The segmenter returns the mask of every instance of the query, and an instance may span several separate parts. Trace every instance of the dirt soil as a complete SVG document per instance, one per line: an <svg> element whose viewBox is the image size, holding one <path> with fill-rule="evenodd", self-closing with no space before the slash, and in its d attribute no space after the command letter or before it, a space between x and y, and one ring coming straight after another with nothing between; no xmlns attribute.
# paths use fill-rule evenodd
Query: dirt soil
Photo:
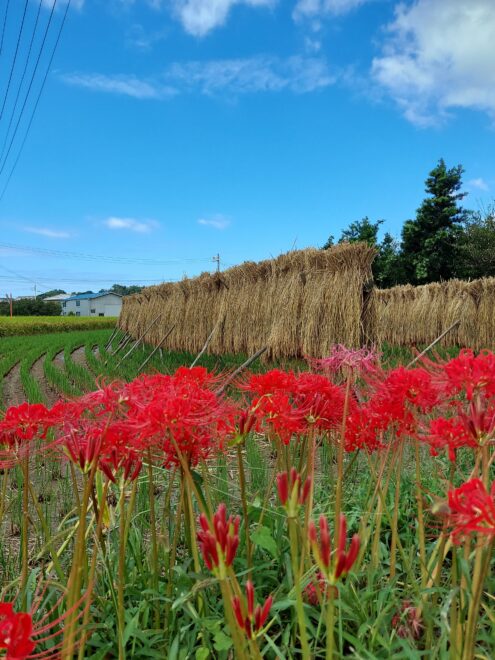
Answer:
<svg viewBox="0 0 495 660"><path fill-rule="evenodd" d="M42 355L39 359L34 362L31 370L31 374L38 382L47 406L51 407L60 398L60 394L53 388L46 378L44 373L43 364L46 355Z"/></svg>
<svg viewBox="0 0 495 660"><path fill-rule="evenodd" d="M22 384L20 373L20 363L17 363L5 376L3 382L3 396L5 407L16 406L25 401L25 395Z"/></svg>

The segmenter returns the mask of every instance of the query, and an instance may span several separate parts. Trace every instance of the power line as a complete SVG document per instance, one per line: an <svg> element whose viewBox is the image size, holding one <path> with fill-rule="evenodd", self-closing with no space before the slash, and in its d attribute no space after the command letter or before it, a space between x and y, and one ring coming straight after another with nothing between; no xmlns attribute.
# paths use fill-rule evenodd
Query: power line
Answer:
<svg viewBox="0 0 495 660"><path fill-rule="evenodd" d="M24 68L18 88L8 126L6 131L1 153L0 156L0 162L2 161L5 149L17 108L19 99L28 68L34 41L39 22L43 0L39 0L38 8L34 24ZM19 117L19 122L22 115L22 113L25 106L24 102ZM25 97L28 98L31 86L31 82ZM32 80L36 71L37 65L36 63L33 75ZM40 54L39 56L37 61L39 61ZM15 130L14 132L14 138L15 136Z"/></svg>
<svg viewBox="0 0 495 660"><path fill-rule="evenodd" d="M0 202L2 201L11 179L19 161L29 134L40 99L45 86L48 75L50 71L54 56L58 46L62 32L71 3L71 0L68 0L52 52L48 64L31 116L23 139L18 153L4 187L0 195ZM4 160L4 163L0 171L0 175L3 170L9 154L17 130L17 126L10 144L9 148ZM54 3L52 7L52 13L57 2L57 0L54 0ZM18 123L20 122L20 117Z"/></svg>
<svg viewBox="0 0 495 660"><path fill-rule="evenodd" d="M17 59L19 47L22 37L24 26L27 9L29 0L25 0L25 3L21 23L21 25L16 45L15 53L13 59L9 77L7 86L1 110L0 111L0 121L1 121L10 89L12 79Z"/></svg>
<svg viewBox="0 0 495 660"><path fill-rule="evenodd" d="M127 257L104 255L97 255L85 253L48 249L35 247L24 246L8 243L0 243L1 248L12 249L30 253L41 254L61 258L77 259L91 261L102 261L111 263L130 264L136 264L154 266L176 265L186 263L201 263L210 262L212 258L187 258L163 260L135 257Z"/></svg>
<svg viewBox="0 0 495 660"><path fill-rule="evenodd" d="M10 1L11 0L7 0L4 17L2 30L2 34L0 44L0 57L3 51L3 47L5 32Z"/></svg>

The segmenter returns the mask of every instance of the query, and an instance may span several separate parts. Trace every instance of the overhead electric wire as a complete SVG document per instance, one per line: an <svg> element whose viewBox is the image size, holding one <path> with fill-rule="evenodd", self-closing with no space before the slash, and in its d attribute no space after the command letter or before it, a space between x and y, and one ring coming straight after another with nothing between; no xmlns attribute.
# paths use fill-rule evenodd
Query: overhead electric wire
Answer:
<svg viewBox="0 0 495 660"><path fill-rule="evenodd" d="M10 2L10 0L7 0L4 17L3 23L2 32L0 43L0 56L1 56L3 49L4 39L6 27L8 13Z"/></svg>
<svg viewBox="0 0 495 660"><path fill-rule="evenodd" d="M9 77L7 86L2 106L0 112L0 122L2 118L9 93L12 80L13 74L15 67L20 44L22 37L24 26L27 9L29 0L25 0L25 3L22 18L21 25L17 41L14 57L13 59Z"/></svg>
<svg viewBox="0 0 495 660"><path fill-rule="evenodd" d="M4 187L0 195L0 202L2 201L11 179L16 168L22 153L33 122L40 99L45 86L48 75L50 71L54 56L58 46L62 32L71 3L71 0L68 0L53 49L50 58L32 113L23 139L18 153ZM7 153L5 157L4 162L0 170L0 175L2 174L15 137L22 113L22 110ZM52 16L57 0L54 0L54 3L52 7ZM25 103L27 98L26 96Z"/></svg>
<svg viewBox="0 0 495 660"><path fill-rule="evenodd" d="M102 261L116 263L128 264L135 263L135 264L160 266L169 265L175 265L183 263L196 263L211 262L211 258L187 258L163 260L135 257L124 257L104 255L98 255L68 251L55 250L43 248L24 246L8 243L0 242L0 247L22 251L30 253L37 253L56 257L76 259L92 261Z"/></svg>
<svg viewBox="0 0 495 660"><path fill-rule="evenodd" d="M5 149L15 115L22 88L29 64L34 41L39 22L43 0L39 0L38 9L30 41L28 52L26 59L24 68L18 88L15 100L13 106L8 127L5 133L5 136L0 155L0 163L2 161ZM25 102L19 116L19 122L22 115L22 113L25 106ZM29 95L30 87L29 88L25 98ZM33 73L33 78L34 76L35 70ZM39 62L39 55L38 60Z"/></svg>

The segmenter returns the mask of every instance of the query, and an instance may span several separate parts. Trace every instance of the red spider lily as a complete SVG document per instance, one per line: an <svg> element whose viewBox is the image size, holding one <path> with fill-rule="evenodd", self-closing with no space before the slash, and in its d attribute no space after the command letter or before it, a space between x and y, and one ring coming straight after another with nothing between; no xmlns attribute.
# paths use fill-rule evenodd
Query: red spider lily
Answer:
<svg viewBox="0 0 495 660"><path fill-rule="evenodd" d="M345 397L343 389L332 383L324 376L317 374L303 373L296 375L292 372L285 373L278 370L272 370L266 374L251 376L247 384L242 388L258 395L253 401L251 410L260 420L264 420L267 431L276 434L285 444L289 443L292 437L307 434L312 428L323 432L338 428L342 422ZM348 408L352 407L354 401L349 399Z"/></svg>
<svg viewBox="0 0 495 660"><path fill-rule="evenodd" d="M322 515L319 520L319 540L318 537L316 526L312 520L309 524L308 534L314 557L322 573L330 585L334 585L341 577L345 577L352 567L358 555L360 544L360 540L357 534L353 535L348 551L345 551L347 530L347 525L345 516L341 513L339 523L339 530L338 545L332 557L331 538L327 519Z"/></svg>
<svg viewBox="0 0 495 660"><path fill-rule="evenodd" d="M239 533L240 517L227 516L225 503L221 503L217 509L210 524L205 514L201 513L199 517L199 521L201 528L197 534L199 546L205 563L208 569L223 576L226 568L231 565L236 554L239 543Z"/></svg>
<svg viewBox="0 0 495 660"><path fill-rule="evenodd" d="M60 616L53 619L54 613L58 611L64 599L64 594L35 622L35 616L42 607L44 595L46 591L46 586L39 595L35 595L30 612L15 613L11 602L0 602L0 649L6 650L5 660L24 660L36 658L42 660L59 657L59 651L62 645L61 641L57 642L56 638L62 636L64 629L62 625L69 616L78 610L77 619L84 615L85 608L80 609L84 603L86 608L88 604L89 591L85 593L73 607L67 610ZM38 647L50 641L51 646L45 651L32 652Z"/></svg>
<svg viewBox="0 0 495 660"><path fill-rule="evenodd" d="M201 459L206 458L213 449L220 449L225 438L232 426L233 407L210 389L213 380L203 368L179 370L174 376L159 375L138 378L126 387L126 391L129 395L127 416L130 430L136 435L138 444L142 443L146 446L153 446L163 453L165 466L180 463L180 454L189 464L194 465Z"/></svg>
<svg viewBox="0 0 495 660"><path fill-rule="evenodd" d="M418 413L425 413L431 411L440 399L438 388L434 385L432 375L423 368L411 369L400 367L389 372L384 381L375 385L375 391L367 405L375 417L380 418L384 429L393 426L395 433L398 437L405 435L415 435L418 427Z"/></svg>
<svg viewBox="0 0 495 660"><path fill-rule="evenodd" d="M286 509L290 518L296 516L299 509L307 500L311 487L312 482L311 477L307 477L303 482L301 476L293 466L290 472L279 473L276 478L278 494L281 503Z"/></svg>
<svg viewBox="0 0 495 660"><path fill-rule="evenodd" d="M364 404L360 407L355 407L346 419L345 434L345 448L347 452L352 452L362 448L372 452L385 447L383 440L384 433L388 425L386 418L377 414L369 404Z"/></svg>
<svg viewBox="0 0 495 660"><path fill-rule="evenodd" d="M456 459L456 450L464 446L477 447L476 443L467 431L464 424L456 418L445 418L441 417L430 421L428 430L425 435L420 438L430 445L430 454L437 455L440 449L447 448L449 458L453 463Z"/></svg>
<svg viewBox="0 0 495 660"><path fill-rule="evenodd" d="M450 396L463 393L470 402L476 394L482 394L488 398L495 396L495 354L488 350L483 350L476 356L471 349L462 349L456 358L438 364L428 360L422 360L432 373L437 385L445 395Z"/></svg>
<svg viewBox="0 0 495 660"><path fill-rule="evenodd" d="M419 612L417 608L413 606L410 602L406 600L402 604L400 611L393 616L391 621L392 627L396 629L397 635L401 638L406 638L419 639L423 628L423 626Z"/></svg>
<svg viewBox="0 0 495 660"><path fill-rule="evenodd" d="M458 488L448 491L449 523L452 528L452 537L455 543L460 542L467 536L474 532L491 539L495 538L495 480L492 484L489 493L480 479L473 478Z"/></svg>
<svg viewBox="0 0 495 660"><path fill-rule="evenodd" d="M330 376L336 374L341 371L351 370L355 375L364 374L375 374L379 369L379 353L374 349L360 348L362 349L349 349L341 344L335 344L332 348L328 356L319 359L306 357L310 367L318 371L322 371L325 375Z"/></svg>
<svg viewBox="0 0 495 660"><path fill-rule="evenodd" d="M32 640L33 632L33 627L31 615L27 613L14 613L12 603L2 603L0 605L0 649L6 649L6 658L12 660L23 660L29 657L31 653L35 648L35 644Z"/></svg>
<svg viewBox="0 0 495 660"><path fill-rule="evenodd" d="M34 441L46 438L47 431L53 422L53 418L49 410L43 404L30 404L26 402L20 405L8 408L4 417L0 422L0 442L6 449L0 452L0 467L9 467L16 464L20 458L32 449Z"/></svg>
<svg viewBox="0 0 495 660"><path fill-rule="evenodd" d="M259 605L254 606L255 600L255 590L252 582L248 580L246 584L246 604L245 607L238 595L232 598L232 606L237 623L239 627L246 635L250 639L256 639L262 630L268 618L273 602L273 598L270 594L265 600L263 606Z"/></svg>

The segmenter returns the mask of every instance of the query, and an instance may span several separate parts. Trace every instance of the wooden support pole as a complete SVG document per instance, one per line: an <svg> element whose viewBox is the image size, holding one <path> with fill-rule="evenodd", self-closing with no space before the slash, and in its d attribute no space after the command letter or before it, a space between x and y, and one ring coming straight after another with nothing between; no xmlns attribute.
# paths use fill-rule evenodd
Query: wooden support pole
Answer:
<svg viewBox="0 0 495 660"><path fill-rule="evenodd" d="M460 320L457 320L450 326L438 337L426 348L409 363L405 368L409 368L412 366L422 357L430 350L446 335L457 326L460 324Z"/></svg>
<svg viewBox="0 0 495 660"><path fill-rule="evenodd" d="M190 368L193 368L197 363L207 349L213 337L215 332L220 324L220 319L215 325L213 329L207 339L203 347L190 366Z"/></svg>
<svg viewBox="0 0 495 660"><path fill-rule="evenodd" d="M140 373L141 371L156 353L159 350L161 350L161 347L171 333L175 327L175 323L169 330L160 342L154 349L151 353L145 360L138 369L136 373Z"/></svg>
<svg viewBox="0 0 495 660"><path fill-rule="evenodd" d="M228 386L241 372L247 368L267 350L268 346L264 346L264 347L260 349L235 370L225 381L222 385L216 392L217 395L222 394Z"/></svg>
<svg viewBox="0 0 495 660"><path fill-rule="evenodd" d="M106 345L105 346L105 350L107 350L111 344L114 339L117 335L120 330L117 326L112 333Z"/></svg>
<svg viewBox="0 0 495 660"><path fill-rule="evenodd" d="M146 335L156 323L160 318L162 314L160 313L146 328L142 335L140 336L129 350L120 360L116 366L117 369L123 361L135 350L144 339Z"/></svg>

